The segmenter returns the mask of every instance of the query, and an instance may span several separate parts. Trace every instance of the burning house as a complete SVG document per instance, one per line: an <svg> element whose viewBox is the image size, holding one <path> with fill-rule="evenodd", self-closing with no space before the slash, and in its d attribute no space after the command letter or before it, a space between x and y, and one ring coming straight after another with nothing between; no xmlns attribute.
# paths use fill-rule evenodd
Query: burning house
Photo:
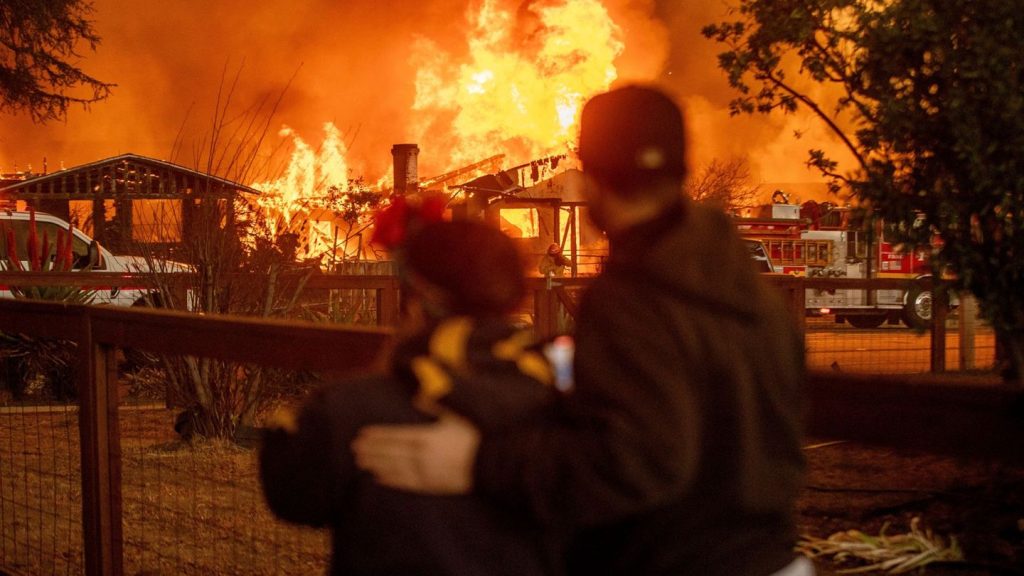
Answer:
<svg viewBox="0 0 1024 576"><path fill-rule="evenodd" d="M347 171L338 171L329 166L329 160L341 155L325 154L326 158L319 158L310 152L295 156L286 173L291 175L269 183L255 184L262 194L254 200L277 231L292 234L296 237L299 258L318 261L329 270L389 270L389 266L371 266L372 262L388 255L376 253L367 243L373 223L372 212L390 194L407 195L427 191L444 192L452 188L454 183L500 167L504 154L498 154L442 174L420 180L418 172L419 146L413 142L392 145L392 180L372 185L347 179ZM326 149L339 145L335 140L324 143Z"/></svg>
<svg viewBox="0 0 1024 576"><path fill-rule="evenodd" d="M193 230L198 223L201 210L216 208L220 224L230 226L235 222L235 198L259 193L253 188L171 163L133 154L124 154L81 166L11 182L0 188L0 198L7 204L54 214L72 223L115 253L144 255L156 251L171 253Z"/></svg>
<svg viewBox="0 0 1024 576"><path fill-rule="evenodd" d="M586 216L586 206L582 195L583 177L577 168L559 169L560 165L565 166L566 155L554 155L502 171L485 175L453 187L463 194L464 201L453 209L456 216L482 218L515 239L524 255L540 259L553 244L569 257L572 275L596 273L607 251L605 236L591 224Z"/></svg>
<svg viewBox="0 0 1024 576"><path fill-rule="evenodd" d="M414 73L402 76L413 85L386 92L402 98L374 108L390 111L407 104L411 87L414 96L408 113L380 116L363 109L363 98L344 98L360 90L315 90L332 96L327 100L289 108L298 118L288 118L277 134L292 141L293 154L286 170L277 173L280 158L271 153L261 176L269 179L236 184L150 159L127 155L6 186L5 195L67 217L114 250L132 250L136 241L167 245L188 234L193 203L200 197L246 197L269 226L269 234L294 236L298 256L332 269L345 262L387 257L367 247L373 203L391 194L440 189L454 197L455 211L478 212L481 205L504 204L505 229L532 244L524 249L538 254L557 241L568 253L587 243L575 234L566 235L572 224L581 222L572 196L550 196L551 186L530 201L534 208L510 204L530 197L529 189L552 177L555 156L503 171L505 159L539 158L572 149L579 111L587 97L606 89L621 76L616 63L625 48L625 31L600 0L576 0L529 5L485 3L468 7L458 31L465 37L439 42L426 37L416 40L402 60L415 66ZM354 154L350 148L360 128L344 134L330 121L323 122L325 138L320 145L308 145L291 126L308 126L321 114L341 118L352 126L379 126L412 142L430 143L430 159L423 159L416 144L394 144L392 173L382 175L380 162L359 156L382 142L380 133L371 135L368 145ZM505 184L477 189L466 181L489 174L501 181L507 173L516 186L510 195ZM179 110L175 98L159 120L152 122L154 135L170 130L163 120ZM157 223L161 212L174 213L170 227ZM531 219L541 228L537 234L526 228Z"/></svg>

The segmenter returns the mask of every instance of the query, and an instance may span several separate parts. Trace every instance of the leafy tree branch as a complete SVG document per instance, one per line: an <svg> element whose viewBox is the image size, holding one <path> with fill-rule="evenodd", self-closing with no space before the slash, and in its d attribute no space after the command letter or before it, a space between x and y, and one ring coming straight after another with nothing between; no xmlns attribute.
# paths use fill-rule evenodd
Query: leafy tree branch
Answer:
<svg viewBox="0 0 1024 576"><path fill-rule="evenodd" d="M86 107L107 97L115 85L101 81L83 71L77 64L80 57L78 46L84 43L93 51L101 41L87 16L92 12L92 3L86 0L13 0L0 2L0 112L30 114L34 122L43 123L54 120L65 120L69 106L78 104Z"/></svg>

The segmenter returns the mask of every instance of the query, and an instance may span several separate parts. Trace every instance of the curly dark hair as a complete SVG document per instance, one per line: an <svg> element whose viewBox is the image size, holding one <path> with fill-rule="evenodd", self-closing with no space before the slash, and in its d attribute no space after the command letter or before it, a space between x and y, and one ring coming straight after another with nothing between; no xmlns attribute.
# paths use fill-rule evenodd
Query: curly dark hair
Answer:
<svg viewBox="0 0 1024 576"><path fill-rule="evenodd" d="M404 247L402 264L421 278L445 292L448 302L446 313L455 315L496 316L507 314L515 310L524 298L526 291L524 267L520 253L513 240L497 229L480 222L459 220L435 222L423 227L407 240Z"/></svg>

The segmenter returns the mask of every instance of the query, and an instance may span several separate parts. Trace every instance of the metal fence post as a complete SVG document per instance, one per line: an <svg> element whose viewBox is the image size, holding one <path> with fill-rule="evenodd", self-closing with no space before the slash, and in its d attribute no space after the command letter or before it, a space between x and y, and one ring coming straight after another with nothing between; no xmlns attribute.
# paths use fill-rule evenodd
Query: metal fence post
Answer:
<svg viewBox="0 0 1024 576"><path fill-rule="evenodd" d="M960 338L959 353L961 371L975 369L976 350L975 345L977 308L975 298L970 294L962 294L960 298L958 330Z"/></svg>
<svg viewBox="0 0 1024 576"><path fill-rule="evenodd" d="M82 309L80 324L77 377L80 413L79 419L81 443L82 518L85 564L85 573L89 576L121 576L123 572L123 537L121 483L121 460L118 413L116 361L114 348L95 342L92 337L90 317L87 309Z"/></svg>

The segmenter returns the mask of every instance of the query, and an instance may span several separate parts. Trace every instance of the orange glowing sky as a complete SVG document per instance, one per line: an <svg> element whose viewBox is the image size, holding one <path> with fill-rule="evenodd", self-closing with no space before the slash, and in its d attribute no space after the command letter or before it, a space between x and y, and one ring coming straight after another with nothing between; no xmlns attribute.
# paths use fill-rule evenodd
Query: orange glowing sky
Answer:
<svg viewBox="0 0 1024 576"><path fill-rule="evenodd" d="M111 97L88 110L72 109L66 122L34 126L27 117L0 115L0 171L25 170L41 171L44 156L51 171L130 152L195 166L209 131L222 74L240 76L232 100L241 111L269 95L272 100L294 76L273 119L264 149L288 150L295 135L314 147L324 138L324 123L332 122L347 145L347 173L374 182L389 172L391 144L416 141L420 146L419 176L426 177L457 168L473 154L451 154L444 128L448 122L479 122L472 117L450 118L425 105L421 74L435 55L451 67L474 62L469 49L482 33L468 16L479 10L482 0L365 1L250 2L239 0L180 0L173 2L94 0L93 21L103 41L96 52L84 52L81 65L88 73L117 85ZM716 158L744 156L749 159L755 181L769 183L820 182L803 164L809 146L840 150L814 120L802 116L731 118L726 107L731 93L715 61L719 47L699 35L701 26L721 18L727 7L722 1L592 0L603 5L621 34L622 50L614 62L618 83L633 81L657 83L674 92L687 111L691 144L690 161L695 167ZM514 1L488 0L513 18L507 43L535 41L537 11L565 0ZM529 162L534 151L525 149L507 165Z"/></svg>

